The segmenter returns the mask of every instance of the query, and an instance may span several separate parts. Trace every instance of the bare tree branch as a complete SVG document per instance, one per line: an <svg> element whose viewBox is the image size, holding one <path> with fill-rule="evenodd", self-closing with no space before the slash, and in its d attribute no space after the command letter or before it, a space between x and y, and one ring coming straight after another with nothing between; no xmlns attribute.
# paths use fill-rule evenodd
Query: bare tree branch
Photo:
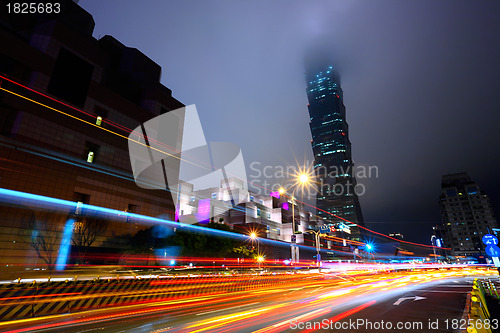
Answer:
<svg viewBox="0 0 500 333"><path fill-rule="evenodd" d="M21 222L20 237L26 242L36 251L38 257L42 259L47 264L49 269L51 269L55 260L55 250L61 229L61 223L62 217L58 214L47 212L39 212L27 211L22 215Z"/></svg>
<svg viewBox="0 0 500 333"><path fill-rule="evenodd" d="M90 247L97 239L99 237L104 234L109 224L109 221L90 216L86 216L79 219L75 222L74 228L72 236L72 240L73 244L79 248L79 257L81 263Z"/></svg>

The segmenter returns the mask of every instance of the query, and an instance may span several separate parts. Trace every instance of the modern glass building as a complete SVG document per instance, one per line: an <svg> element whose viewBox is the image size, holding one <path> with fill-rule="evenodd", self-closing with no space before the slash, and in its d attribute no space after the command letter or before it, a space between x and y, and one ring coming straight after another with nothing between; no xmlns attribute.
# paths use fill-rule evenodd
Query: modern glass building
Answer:
<svg viewBox="0 0 500 333"><path fill-rule="evenodd" d="M343 94L338 73L333 66L321 62L306 62L306 71L307 93L309 103L308 108L310 116L310 126L312 137L312 146L314 157L314 162L319 190L317 196L317 214L324 219L326 223L336 224L341 222L350 226L352 238L359 238L360 230L355 224L363 225L363 219L358 197L355 192L356 180L353 174L353 164L351 154L351 146L346 118L346 111L343 101ZM348 223L331 215L335 215L351 222Z"/></svg>

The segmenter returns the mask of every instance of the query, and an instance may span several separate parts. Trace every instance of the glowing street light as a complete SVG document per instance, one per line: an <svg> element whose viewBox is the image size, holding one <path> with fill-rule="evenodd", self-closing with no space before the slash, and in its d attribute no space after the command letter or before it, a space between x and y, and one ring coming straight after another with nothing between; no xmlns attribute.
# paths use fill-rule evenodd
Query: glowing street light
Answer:
<svg viewBox="0 0 500 333"><path fill-rule="evenodd" d="M296 232L295 223L295 214L294 210L295 206L295 192L299 186L302 188L302 195L303 197L304 188L312 183L312 179L315 172L308 167L300 167L299 165L299 170L293 175L295 179L294 188L291 195L287 198L291 199L292 207L292 230L291 243L295 236ZM292 260L295 262L295 246L291 244ZM280 195L284 195L286 192L286 188L280 187L278 191Z"/></svg>
<svg viewBox="0 0 500 333"><path fill-rule="evenodd" d="M371 255L373 259L374 260L375 260L374 253L373 253L375 249L375 246L371 243L366 243L365 247L365 251L370 254L371 254Z"/></svg>
<svg viewBox="0 0 500 333"><path fill-rule="evenodd" d="M308 174L304 173L302 173L298 175L298 185L299 183L302 187L302 188L308 184L310 179ZM292 196L292 234L295 234L295 227L294 208L294 202L295 198L294 196L295 190L299 187L297 186L293 189Z"/></svg>
<svg viewBox="0 0 500 333"><path fill-rule="evenodd" d="M260 260L259 262L258 258L262 257L260 255L260 249L259 245L260 245L257 234L255 231L252 231L249 235L249 236L252 240L256 240L258 248L257 250L257 260L259 263L259 269L260 267Z"/></svg>
<svg viewBox="0 0 500 333"><path fill-rule="evenodd" d="M299 181L303 184L307 183L309 180L309 176L306 174L300 174L299 179Z"/></svg>

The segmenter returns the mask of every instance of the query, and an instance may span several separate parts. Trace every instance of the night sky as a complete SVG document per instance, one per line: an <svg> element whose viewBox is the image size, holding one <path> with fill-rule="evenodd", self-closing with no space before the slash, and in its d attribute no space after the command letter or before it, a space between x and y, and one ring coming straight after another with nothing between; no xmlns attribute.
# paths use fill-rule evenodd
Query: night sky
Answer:
<svg viewBox="0 0 500 333"><path fill-rule="evenodd" d="M438 200L442 174L466 172L489 194L498 217L500 210L500 0L363 1L187 1L83 0L78 3L95 17L95 38L109 34L128 46L135 47L162 66L162 83L173 90L173 96L185 104L196 104L208 141L228 141L240 144L247 165L276 166L296 165L312 160L303 58L308 49L319 43L331 52L333 65L341 74L354 163L358 166L378 166L378 178L357 180L367 188L360 200L367 226L381 232L402 232L407 240L429 244L432 225L440 223ZM248 168L249 180L254 180L258 172Z"/></svg>

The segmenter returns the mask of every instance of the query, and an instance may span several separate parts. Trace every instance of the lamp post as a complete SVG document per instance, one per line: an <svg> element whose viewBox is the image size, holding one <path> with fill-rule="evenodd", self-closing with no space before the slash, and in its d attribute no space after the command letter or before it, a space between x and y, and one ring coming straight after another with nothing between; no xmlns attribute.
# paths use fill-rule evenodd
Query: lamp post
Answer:
<svg viewBox="0 0 500 333"><path fill-rule="evenodd" d="M320 251L320 231L308 230L306 230L305 233L311 233L315 235L315 242L317 254L316 260L317 258L317 266L319 267L321 266Z"/></svg>
<svg viewBox="0 0 500 333"><path fill-rule="evenodd" d="M249 236L250 236L251 239L256 241L258 246L257 257L257 258L259 269L260 271L260 262L261 262L263 258L260 254L259 239L258 241L257 233L255 232L251 232Z"/></svg>
<svg viewBox="0 0 500 333"><path fill-rule="evenodd" d="M295 184L301 185L303 189L311 180L308 174L302 173L297 176L297 183ZM293 190L292 193L291 197L290 197L292 201L292 234L295 234L295 226L294 209L295 203L294 205L295 199L294 194L298 187L297 185ZM283 195L286 192L284 188L279 188L279 193Z"/></svg>
<svg viewBox="0 0 500 333"><path fill-rule="evenodd" d="M305 173L301 173L297 175L297 180L296 184L302 186L302 190L308 183L309 185L310 180L311 180L309 175ZM295 191L298 187L297 185L292 192L291 198L292 200L292 236L291 242L296 232L295 223L294 205L295 199L294 195ZM292 261L295 262L294 258L296 257L295 254L295 247L292 243L291 246L291 253ZM286 192L284 188L280 188L279 193L283 195Z"/></svg>

